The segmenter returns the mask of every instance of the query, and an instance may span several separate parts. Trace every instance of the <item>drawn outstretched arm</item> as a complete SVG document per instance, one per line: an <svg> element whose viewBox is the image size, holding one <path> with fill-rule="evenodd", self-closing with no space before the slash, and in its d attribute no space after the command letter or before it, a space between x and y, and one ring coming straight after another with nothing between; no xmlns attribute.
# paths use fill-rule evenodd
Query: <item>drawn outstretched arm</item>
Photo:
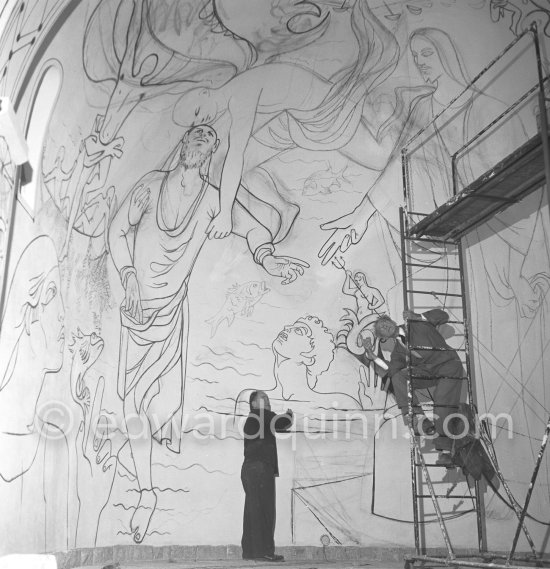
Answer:
<svg viewBox="0 0 550 569"><path fill-rule="evenodd" d="M250 250L256 263L262 266L267 273L273 276L282 278L282 284L288 284L294 281L304 273L304 268L310 268L307 262L291 257L273 255L275 248L272 242L272 234L252 216L239 202L235 202L232 214L232 221L233 233L246 239Z"/></svg>
<svg viewBox="0 0 550 569"><path fill-rule="evenodd" d="M399 207L402 202L402 186L401 169L395 162L398 158L394 156L380 176L384 176L384 184L376 180L353 211L337 219L320 225L324 231L333 231L318 253L323 265L327 264L336 253L347 251L351 245L357 244L363 237L368 228L369 222L375 213L379 213L389 226L398 230L399 226Z"/></svg>
<svg viewBox="0 0 550 569"><path fill-rule="evenodd" d="M207 229L208 238L225 238L232 232L232 219L231 214L233 206L243 173L244 154L253 130L258 102L261 94L261 90L253 91L249 88L248 90L242 89L237 90L230 99L228 107L231 120L228 137L229 146L222 169L220 185L220 207L218 213Z"/></svg>
<svg viewBox="0 0 550 569"><path fill-rule="evenodd" d="M354 296L358 289L358 287L354 284L352 284L352 275L350 270L346 271L346 278L342 287L342 292L347 295Z"/></svg>

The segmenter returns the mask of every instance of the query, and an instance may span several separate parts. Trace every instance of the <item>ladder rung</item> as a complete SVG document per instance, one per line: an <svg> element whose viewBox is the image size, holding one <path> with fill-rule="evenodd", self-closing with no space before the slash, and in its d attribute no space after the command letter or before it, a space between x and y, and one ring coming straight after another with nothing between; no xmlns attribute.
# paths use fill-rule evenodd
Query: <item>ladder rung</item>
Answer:
<svg viewBox="0 0 550 569"><path fill-rule="evenodd" d="M408 346L409 351L410 350L415 350L436 351L465 351L465 348L444 348L440 347L418 346L414 345L412 346Z"/></svg>
<svg viewBox="0 0 550 569"><path fill-rule="evenodd" d="M431 214L427 213L426 213L411 211L409 211L405 213L410 216L411 215L418 215L426 217Z"/></svg>
<svg viewBox="0 0 550 569"><path fill-rule="evenodd" d="M426 463L423 465L422 463L414 462L415 466L420 467L424 466L430 468L432 467L437 468L447 468L450 466L446 465L433 463ZM455 468L459 468L456 466L452 467Z"/></svg>
<svg viewBox="0 0 550 569"><path fill-rule="evenodd" d="M428 380L432 379L434 380L443 379L458 380L462 381L464 380L468 380L468 376L459 376L461 377L453 376L437 376L424 375L420 376L409 376L408 379L413 381L416 380Z"/></svg>
<svg viewBox="0 0 550 569"><path fill-rule="evenodd" d="M449 495L443 494L434 494L433 497L440 499L466 499L477 500L477 497L474 495L457 495L453 494ZM416 494L416 498L426 499L427 498L432 498L432 494Z"/></svg>
<svg viewBox="0 0 550 569"><path fill-rule="evenodd" d="M429 291L424 291L416 289L412 289L406 288L406 292L417 294L433 295L440 296L451 297L455 297L462 298L464 294L452 293L443 292Z"/></svg>
<svg viewBox="0 0 550 569"><path fill-rule="evenodd" d="M416 263L410 262L406 262L404 263L408 266L424 268L429 268L446 270L453 271L460 271L460 268L456 267L450 267L442 265L428 264Z"/></svg>
<svg viewBox="0 0 550 569"><path fill-rule="evenodd" d="M418 241L422 242L439 243L447 245L453 244L453 245L457 243L453 241L446 241L439 239L435 238L419 237L404 236L404 239L408 241Z"/></svg>

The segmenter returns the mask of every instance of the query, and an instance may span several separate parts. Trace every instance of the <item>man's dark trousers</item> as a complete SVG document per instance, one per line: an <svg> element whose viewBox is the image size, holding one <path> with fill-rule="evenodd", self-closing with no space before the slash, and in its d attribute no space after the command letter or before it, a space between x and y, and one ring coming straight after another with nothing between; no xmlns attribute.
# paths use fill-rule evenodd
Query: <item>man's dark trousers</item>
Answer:
<svg viewBox="0 0 550 569"><path fill-rule="evenodd" d="M243 521L243 533L242 542L243 558L258 558L268 555L273 555L275 550L274 543L275 517L275 472L273 466L263 461L245 461L242 466L241 473L241 479L245 494L245 501Z"/></svg>

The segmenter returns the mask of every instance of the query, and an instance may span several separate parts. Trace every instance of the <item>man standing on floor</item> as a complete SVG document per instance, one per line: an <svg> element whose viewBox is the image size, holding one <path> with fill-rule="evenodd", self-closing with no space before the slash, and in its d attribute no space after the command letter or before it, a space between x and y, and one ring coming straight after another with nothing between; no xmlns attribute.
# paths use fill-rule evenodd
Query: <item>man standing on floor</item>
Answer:
<svg viewBox="0 0 550 569"><path fill-rule="evenodd" d="M253 391L249 397L250 412L244 426L244 460L241 472L241 478L245 494L245 503L243 520L242 553L243 559L260 559L270 561L284 561L284 556L275 554L274 537L276 511L275 500L275 479L279 474L275 433L288 431L293 421L293 413L289 408L285 414L277 415L271 410L269 397L262 391Z"/></svg>

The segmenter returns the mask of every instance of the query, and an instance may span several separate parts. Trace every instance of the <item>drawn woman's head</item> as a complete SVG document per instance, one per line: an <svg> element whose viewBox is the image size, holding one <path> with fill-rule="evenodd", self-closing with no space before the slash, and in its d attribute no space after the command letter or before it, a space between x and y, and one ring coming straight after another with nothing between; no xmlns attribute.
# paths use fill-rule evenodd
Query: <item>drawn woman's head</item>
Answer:
<svg viewBox="0 0 550 569"><path fill-rule="evenodd" d="M333 336L320 319L314 316L304 316L290 325L285 326L275 339L272 346L274 351L284 358L306 366L308 375L315 377L328 369L333 359L335 346Z"/></svg>
<svg viewBox="0 0 550 569"><path fill-rule="evenodd" d="M60 294L60 275L56 251L51 238L44 236L40 236L32 241L22 253L16 266L8 293L6 306L2 320L2 328L6 332L0 347L0 389L10 380L15 365L19 359L39 362L44 372L56 372L62 367L65 341L64 328L65 310ZM28 339L29 353L23 353L21 341L24 337Z"/></svg>
<svg viewBox="0 0 550 569"><path fill-rule="evenodd" d="M179 99L174 108L172 116L174 121L178 124L185 127L190 127L198 124L213 123L226 111L221 102L218 90L204 87L198 87L188 91Z"/></svg>
<svg viewBox="0 0 550 569"><path fill-rule="evenodd" d="M455 81L465 86L470 82L452 39L447 33L435 28L420 28L412 32L409 39L409 45L415 64L425 82L436 85L441 75L447 75Z"/></svg>

